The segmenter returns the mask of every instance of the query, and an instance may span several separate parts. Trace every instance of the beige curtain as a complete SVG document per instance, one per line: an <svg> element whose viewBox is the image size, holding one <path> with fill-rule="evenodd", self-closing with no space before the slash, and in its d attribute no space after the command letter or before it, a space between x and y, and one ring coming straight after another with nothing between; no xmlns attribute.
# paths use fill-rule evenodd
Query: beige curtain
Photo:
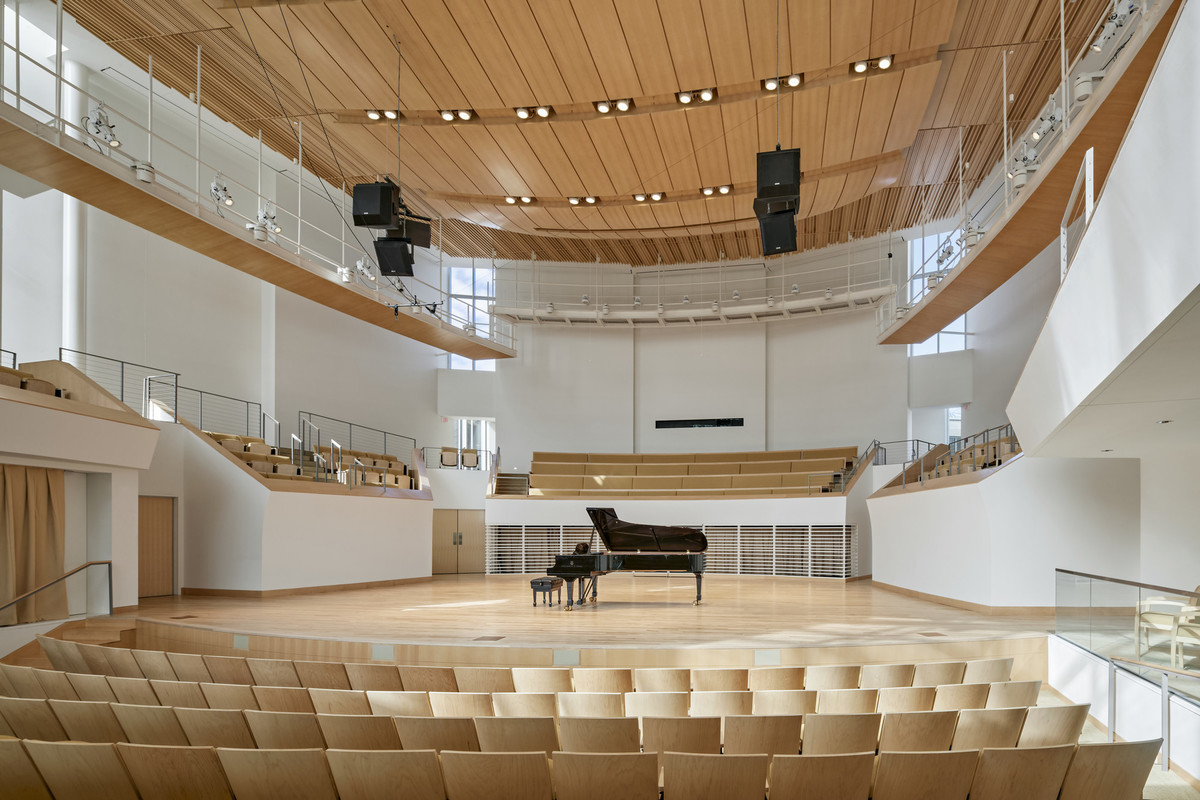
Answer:
<svg viewBox="0 0 1200 800"><path fill-rule="evenodd" d="M63 470L7 465L0 465L0 598L0 604L59 577L64 571L65 523L65 478ZM0 626L46 619L58 619L67 617L67 590L65 581L0 612Z"/></svg>

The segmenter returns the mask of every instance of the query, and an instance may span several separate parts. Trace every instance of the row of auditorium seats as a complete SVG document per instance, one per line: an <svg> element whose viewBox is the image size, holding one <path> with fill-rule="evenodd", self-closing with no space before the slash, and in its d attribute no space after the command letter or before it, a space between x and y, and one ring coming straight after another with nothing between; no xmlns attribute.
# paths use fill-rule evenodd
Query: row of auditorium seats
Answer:
<svg viewBox="0 0 1200 800"><path fill-rule="evenodd" d="M106 646L40 636L36 637L56 671L163 680L338 689L495 692L543 692L718 691L882 688L1004 682L1011 678L1013 658L897 664L841 665L815 665L804 667L700 668L443 667L344 662L326 662L180 653ZM0 665L0 676L7 667Z"/></svg>
<svg viewBox="0 0 1200 800"><path fill-rule="evenodd" d="M442 468L478 469L480 465L478 449L466 448L442 447L440 452L439 461Z"/></svg>
<svg viewBox="0 0 1200 800"><path fill-rule="evenodd" d="M801 496L842 491L843 474L853 466L856 456L855 447L812 450L682 454L615 454L534 452L529 480L529 496L719 496L778 495Z"/></svg>
<svg viewBox="0 0 1200 800"><path fill-rule="evenodd" d="M954 452L949 452L938 458L932 468L925 473L925 479L929 480L977 471L983 469L999 466L1021 452L1020 444L1016 439L1010 436L978 443Z"/></svg>
<svg viewBox="0 0 1200 800"><path fill-rule="evenodd" d="M967 800L1055 800L1140 797L1161 741L1087 744L1025 749L993 749L935 752L868 752L834 756L745 754L665 753L474 752L469 751L308 749L278 750L0 740L0 767L14 796L34 798L78 798L195 797L248 800L300 797L317 799L403 797L409 800L601 800L615 797L642 800L700 800L762 800L769 790L770 800L868 800Z"/></svg>
<svg viewBox="0 0 1200 800"><path fill-rule="evenodd" d="M763 753L774 755L832 755L862 752L976 750L986 747L1039 747L1077 744L1089 711L1088 705L856 714L744 715L674 717L534 716L433 716L269 711L254 709L222 709L0 697L0 735L35 740L276 749L306 748L504 751L630 752Z"/></svg>
<svg viewBox="0 0 1200 800"><path fill-rule="evenodd" d="M67 397L66 392L60 390L51 382L38 378L31 373L16 369L5 367L0 367L0 386L5 386L53 396Z"/></svg>
<svg viewBox="0 0 1200 800"><path fill-rule="evenodd" d="M310 481L314 476L304 474L300 466L293 464L291 456L282 454L259 437L204 431L221 446L245 462L249 467L263 476L275 479ZM412 485L406 464L394 456L377 454L354 450L345 450L341 453L343 460L342 469L349 473L349 465L357 458L364 468L358 472L358 479L365 485L410 489ZM333 464L334 454L328 446L319 449L328 464Z"/></svg>

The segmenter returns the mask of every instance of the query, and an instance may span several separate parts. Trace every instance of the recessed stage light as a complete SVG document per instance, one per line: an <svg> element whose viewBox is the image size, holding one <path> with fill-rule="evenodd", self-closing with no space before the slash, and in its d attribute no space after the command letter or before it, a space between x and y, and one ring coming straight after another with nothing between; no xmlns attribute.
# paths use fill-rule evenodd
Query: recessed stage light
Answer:
<svg viewBox="0 0 1200 800"><path fill-rule="evenodd" d="M689 295L685 295L682 299L683 304L690 304L691 300Z"/></svg>
<svg viewBox="0 0 1200 800"><path fill-rule="evenodd" d="M1167 424L1171 424L1174 420L1170 419L1164 419L1160 420L1157 420L1156 424L1163 425Z"/></svg>
<svg viewBox="0 0 1200 800"><path fill-rule="evenodd" d="M524 107L519 107L514 110L519 119L528 119L531 115L531 109Z"/></svg>
<svg viewBox="0 0 1200 800"><path fill-rule="evenodd" d="M383 115L389 120L396 120L398 117L398 112L391 110L384 110Z"/></svg>
<svg viewBox="0 0 1200 800"><path fill-rule="evenodd" d="M703 196L711 196L715 191L713 187L705 187L701 189Z"/></svg>
<svg viewBox="0 0 1200 800"><path fill-rule="evenodd" d="M581 202L579 197L569 197L568 202L572 205L577 205Z"/></svg>
<svg viewBox="0 0 1200 800"><path fill-rule="evenodd" d="M719 312L720 309L718 301L713 301L711 305L711 310L715 313Z"/></svg>
<svg viewBox="0 0 1200 800"><path fill-rule="evenodd" d="M516 202L516 198L512 196L509 196L505 197L505 202L509 204L515 204Z"/></svg>
<svg viewBox="0 0 1200 800"><path fill-rule="evenodd" d="M658 201L662 200L665 196L665 194L658 192L649 194L652 201Z"/></svg>
<svg viewBox="0 0 1200 800"><path fill-rule="evenodd" d="M646 199L646 194L638 193L633 196L636 202L644 202Z"/></svg>
<svg viewBox="0 0 1200 800"><path fill-rule="evenodd" d="M788 77L786 81L788 86L793 88L799 86L801 82L801 76L798 74L793 74Z"/></svg>
<svg viewBox="0 0 1200 800"><path fill-rule="evenodd" d="M584 199L587 204L595 204L596 202L596 197L592 196L588 196L584 198Z"/></svg>
<svg viewBox="0 0 1200 800"><path fill-rule="evenodd" d="M859 61L854 63L853 67L854 73L862 73L866 72L869 64L865 61Z"/></svg>
<svg viewBox="0 0 1200 800"><path fill-rule="evenodd" d="M453 121L455 118L455 112L448 110L444 110L440 112L441 118L445 121Z"/></svg>
<svg viewBox="0 0 1200 800"><path fill-rule="evenodd" d="M612 108L611 104L607 101L599 101L595 103L595 107L596 111L602 114L606 114L610 112Z"/></svg>
<svg viewBox="0 0 1200 800"><path fill-rule="evenodd" d="M633 99L622 99L617 101L615 105L617 110L621 112L628 112L633 106Z"/></svg>
<svg viewBox="0 0 1200 800"><path fill-rule="evenodd" d="M369 119L373 121L377 121L381 119L381 113L377 110L367 110L366 114Z"/></svg>
<svg viewBox="0 0 1200 800"><path fill-rule="evenodd" d="M462 110L458 110L457 113L458 118L463 121L467 121L471 119L473 113L469 110L464 109Z"/></svg>
<svg viewBox="0 0 1200 800"><path fill-rule="evenodd" d="M551 112L551 108L547 106L539 106L534 110L538 117L543 118L547 118Z"/></svg>
<svg viewBox="0 0 1200 800"><path fill-rule="evenodd" d="M723 195L729 193L732 188L728 185L723 185L718 188L719 193Z"/></svg>
<svg viewBox="0 0 1200 800"><path fill-rule="evenodd" d="M688 104L692 102L693 96L691 92L680 92L676 95L679 103L684 104Z"/></svg>
<svg viewBox="0 0 1200 800"><path fill-rule="evenodd" d="M885 70L891 67L893 62L893 56L884 56L879 59L877 63L878 69Z"/></svg>
<svg viewBox="0 0 1200 800"><path fill-rule="evenodd" d="M763 80L763 88L767 91L774 91L778 89L779 85L779 80L776 78L770 78Z"/></svg>
<svg viewBox="0 0 1200 800"><path fill-rule="evenodd" d="M702 102L708 102L713 100L715 96L715 89L708 89L700 90L699 97Z"/></svg>
<svg viewBox="0 0 1200 800"><path fill-rule="evenodd" d="M532 198L528 196L522 196L520 199L523 204L528 204L532 202Z"/></svg>

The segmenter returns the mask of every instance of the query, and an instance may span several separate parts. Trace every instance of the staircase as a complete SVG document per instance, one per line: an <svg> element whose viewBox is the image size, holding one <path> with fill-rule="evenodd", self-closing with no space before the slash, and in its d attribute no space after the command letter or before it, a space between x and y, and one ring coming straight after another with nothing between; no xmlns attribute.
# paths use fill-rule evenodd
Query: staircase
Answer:
<svg viewBox="0 0 1200 800"><path fill-rule="evenodd" d="M516 473L500 473L496 475L495 490L495 496L527 496L529 487L529 475Z"/></svg>

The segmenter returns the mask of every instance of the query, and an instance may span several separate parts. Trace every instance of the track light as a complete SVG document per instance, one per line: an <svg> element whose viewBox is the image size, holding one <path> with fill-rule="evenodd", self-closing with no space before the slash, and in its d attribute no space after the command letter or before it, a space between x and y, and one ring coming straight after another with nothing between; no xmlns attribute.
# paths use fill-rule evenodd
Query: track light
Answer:
<svg viewBox="0 0 1200 800"><path fill-rule="evenodd" d="M868 67L868 63L865 61L859 61L854 63L853 68L854 72L860 74L865 73Z"/></svg>
<svg viewBox="0 0 1200 800"><path fill-rule="evenodd" d="M705 187L701 189L703 196L711 196L715 191L713 187Z"/></svg>
<svg viewBox="0 0 1200 800"><path fill-rule="evenodd" d="M581 303L586 306L590 303L589 295L586 293L584 293L581 298Z"/></svg>
<svg viewBox="0 0 1200 800"><path fill-rule="evenodd" d="M711 305L711 310L715 313L719 312L720 308L719 303L714 300Z"/></svg>
<svg viewBox="0 0 1200 800"><path fill-rule="evenodd" d="M775 299L773 295L769 295L767 299L767 304L769 307L773 307L775 303Z"/></svg>
<svg viewBox="0 0 1200 800"><path fill-rule="evenodd" d="M472 116L472 112L466 109L462 109L457 111L457 116L460 120L465 121L470 120Z"/></svg>
<svg viewBox="0 0 1200 800"><path fill-rule="evenodd" d="M282 233L282 228L277 224L273 206L270 202L259 207L257 214L256 222L246 224L246 229L252 231L255 241L266 241L269 234L277 234Z"/></svg>
<svg viewBox="0 0 1200 800"><path fill-rule="evenodd" d="M615 104L617 110L621 112L627 112L634 106L633 99L625 99L617 100Z"/></svg>
<svg viewBox="0 0 1200 800"><path fill-rule="evenodd" d="M715 89L709 88L708 89L704 89L699 92L699 99L703 102L709 102L713 100L715 96Z"/></svg>
<svg viewBox="0 0 1200 800"><path fill-rule="evenodd" d="M831 288L825 288L825 299L829 300L833 298L833 293Z"/></svg>
<svg viewBox="0 0 1200 800"><path fill-rule="evenodd" d="M505 198L505 202L509 204L515 204L516 202L516 198L511 196L506 196Z"/></svg>
<svg viewBox="0 0 1200 800"><path fill-rule="evenodd" d="M728 194L732 188L728 185L723 185L718 188L719 193L723 195Z"/></svg>
<svg viewBox="0 0 1200 800"><path fill-rule="evenodd" d="M532 112L529 108L523 107L519 107L514 110L518 118L524 120L530 118Z"/></svg>
<svg viewBox="0 0 1200 800"><path fill-rule="evenodd" d="M661 302L657 304L657 313L660 315L664 313L664 306Z"/></svg>
<svg viewBox="0 0 1200 800"><path fill-rule="evenodd" d="M350 283L352 280L352 275L349 267L342 265L344 266L338 266L336 272L343 283Z"/></svg>
<svg viewBox="0 0 1200 800"><path fill-rule="evenodd" d="M389 120L396 120L398 117L398 112L393 110L384 110L383 113L384 117Z"/></svg>
<svg viewBox="0 0 1200 800"><path fill-rule="evenodd" d="M445 121L450 122L455 119L455 113L450 110L444 110L440 112L441 118Z"/></svg>
<svg viewBox="0 0 1200 800"><path fill-rule="evenodd" d="M655 192L650 194L650 199L653 201L661 201L665 196L665 194L660 192Z"/></svg>
<svg viewBox="0 0 1200 800"><path fill-rule="evenodd" d="M891 67L893 62L893 56L885 56L878 59L877 63L877 67L882 70L885 70Z"/></svg>
<svg viewBox="0 0 1200 800"><path fill-rule="evenodd" d="M536 115L541 118L546 118L550 116L551 112L551 108L547 106L540 106L535 109Z"/></svg>
<svg viewBox="0 0 1200 800"><path fill-rule="evenodd" d="M555 307L554 306L553 302L547 302L545 307L547 313L553 313Z"/></svg>
<svg viewBox="0 0 1200 800"><path fill-rule="evenodd" d="M581 202L579 197L569 197L568 202L572 205L577 205Z"/></svg>
<svg viewBox="0 0 1200 800"><path fill-rule="evenodd" d="M233 206L235 201L228 190L221 173L218 172L213 179L210 186L210 192L213 199L218 205Z"/></svg>
<svg viewBox="0 0 1200 800"><path fill-rule="evenodd" d="M520 199L523 204L527 204L531 203L533 198L532 198L528 196L522 196Z"/></svg>
<svg viewBox="0 0 1200 800"><path fill-rule="evenodd" d="M609 305L606 303L601 305L601 314L606 317L609 313Z"/></svg>
<svg viewBox="0 0 1200 800"><path fill-rule="evenodd" d="M690 304L691 300L689 295L684 295L682 302L684 304Z"/></svg>
<svg viewBox="0 0 1200 800"><path fill-rule="evenodd" d="M115 126L110 120L104 103L99 101L90 116L84 118L85 129L93 136L98 138L111 148L118 148L122 145L115 132Z"/></svg>
<svg viewBox="0 0 1200 800"><path fill-rule="evenodd" d="M634 194L634 198L636 202L644 202L647 196L642 193Z"/></svg>
<svg viewBox="0 0 1200 800"><path fill-rule="evenodd" d="M635 307L640 305L642 304L642 300L640 296L635 296L634 299L633 303Z"/></svg>
<svg viewBox="0 0 1200 800"><path fill-rule="evenodd" d="M786 80L788 86L794 88L799 86L801 82L801 76L798 74L791 74Z"/></svg>
<svg viewBox="0 0 1200 800"><path fill-rule="evenodd" d="M800 290L798 284L794 283L791 288L791 293L794 294L798 294Z"/></svg>
<svg viewBox="0 0 1200 800"><path fill-rule="evenodd" d="M599 101L594 104L596 111L602 114L607 114L612 110L612 106L609 101Z"/></svg>
<svg viewBox="0 0 1200 800"><path fill-rule="evenodd" d="M762 83L764 90L769 91L776 91L779 87L780 82L778 78L767 78L769 79L764 79Z"/></svg>
<svg viewBox="0 0 1200 800"><path fill-rule="evenodd" d="M597 200L595 196L586 196L584 199L587 204L595 204Z"/></svg>
<svg viewBox="0 0 1200 800"><path fill-rule="evenodd" d="M685 104L689 104L692 102L693 96L691 92L680 92L676 95L678 103Z"/></svg>
<svg viewBox="0 0 1200 800"><path fill-rule="evenodd" d="M365 259L359 258L356 262L355 267L357 271L362 277L371 282L376 282L376 276L371 271Z"/></svg>
<svg viewBox="0 0 1200 800"><path fill-rule="evenodd" d="M735 289L732 294L732 298L735 302L740 300L740 291L736 289Z"/></svg>
<svg viewBox="0 0 1200 800"><path fill-rule="evenodd" d="M373 110L367 110L367 117L373 121L377 121L381 119L382 115L380 111L371 109Z"/></svg>

